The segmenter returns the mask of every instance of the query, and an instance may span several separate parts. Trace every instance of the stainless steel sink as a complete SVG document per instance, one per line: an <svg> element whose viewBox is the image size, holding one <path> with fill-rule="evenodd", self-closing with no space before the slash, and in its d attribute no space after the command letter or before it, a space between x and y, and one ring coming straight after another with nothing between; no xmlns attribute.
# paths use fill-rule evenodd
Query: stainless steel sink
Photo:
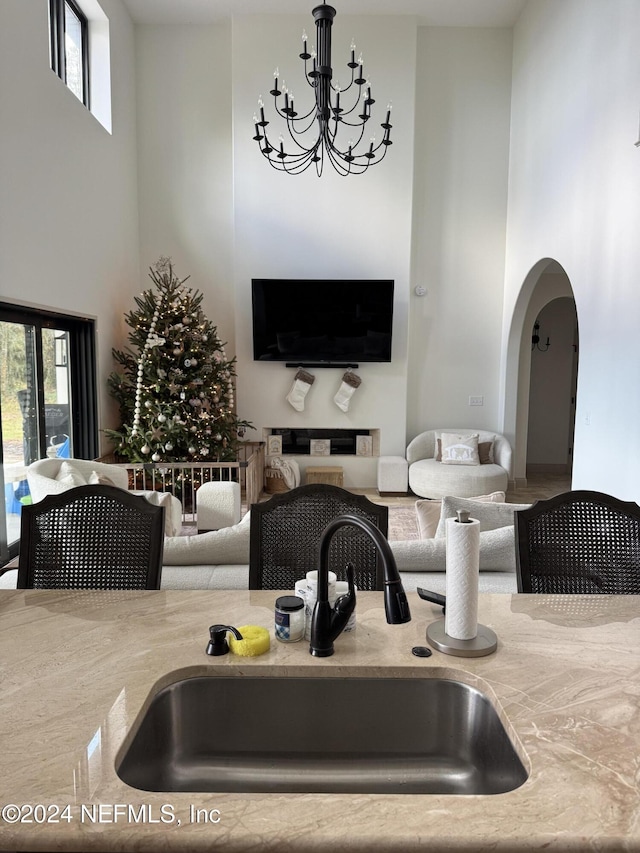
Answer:
<svg viewBox="0 0 640 853"><path fill-rule="evenodd" d="M152 699L116 770L121 779L132 787L148 791L215 792L477 794L498 794L522 786L528 775L491 703L479 690L457 681L425 678L196 677L180 680L159 691Z"/></svg>

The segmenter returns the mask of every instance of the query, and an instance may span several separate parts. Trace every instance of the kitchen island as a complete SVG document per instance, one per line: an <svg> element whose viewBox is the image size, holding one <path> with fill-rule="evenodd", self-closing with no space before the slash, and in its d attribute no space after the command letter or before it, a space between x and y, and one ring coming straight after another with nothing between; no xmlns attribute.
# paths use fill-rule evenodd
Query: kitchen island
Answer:
<svg viewBox="0 0 640 853"><path fill-rule="evenodd" d="M637 596L578 596L480 595L479 620L498 634L498 651L481 659L455 657L436 651L428 659L412 656L411 647L424 644L427 625L443 617L438 608L409 593L412 622L396 626L386 625L382 593L358 593L356 632L338 637L333 658L311 657L307 643L283 644L273 640L274 592L250 591L63 592L30 590L0 592L0 851L297 851L581 850L640 850L640 608ZM115 772L116 761L145 703L159 688L180 678L202 675L312 676L451 678L478 687L493 703L529 775L516 790L496 795L172 793L145 792L125 785ZM272 632L271 650L261 657L207 657L208 628L215 623L265 626ZM291 739L313 739L303 719L291 719ZM260 707L247 709L249 725L259 723Z"/></svg>

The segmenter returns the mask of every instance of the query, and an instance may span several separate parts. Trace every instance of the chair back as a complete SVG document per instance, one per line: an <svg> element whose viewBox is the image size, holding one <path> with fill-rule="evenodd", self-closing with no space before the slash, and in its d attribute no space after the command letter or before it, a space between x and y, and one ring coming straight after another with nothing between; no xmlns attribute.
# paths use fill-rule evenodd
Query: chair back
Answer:
<svg viewBox="0 0 640 853"><path fill-rule="evenodd" d="M308 484L273 496L267 501L251 505L250 521L250 560L249 589L274 589L293 590L296 581L305 577L308 571L318 569L320 538L329 521L339 516L349 514L366 518L386 536L388 531L388 507L372 503L366 496L353 494L339 487L326 484ZM329 569L337 575L338 580L346 580L346 564L351 561L355 570L355 583L359 590L383 590L383 574L376 547L366 533L354 526L344 526L334 534L329 550Z"/></svg>
<svg viewBox="0 0 640 853"><path fill-rule="evenodd" d="M622 501L604 493L583 490L566 492L546 500L538 501L526 510L517 511L514 515L516 530L516 559L518 591L527 593L640 594L640 507L635 503Z"/></svg>
<svg viewBox="0 0 640 853"><path fill-rule="evenodd" d="M126 590L131 589L160 589L164 535L164 507L150 504L144 497L134 495L114 486L91 485L72 488L61 494L47 496L37 503L24 507L21 516L20 549L17 588Z"/></svg>

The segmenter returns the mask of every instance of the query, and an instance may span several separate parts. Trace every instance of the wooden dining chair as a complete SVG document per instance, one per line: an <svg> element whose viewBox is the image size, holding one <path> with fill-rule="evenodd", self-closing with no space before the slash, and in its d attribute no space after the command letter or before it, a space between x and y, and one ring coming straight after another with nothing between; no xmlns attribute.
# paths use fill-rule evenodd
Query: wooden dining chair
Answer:
<svg viewBox="0 0 640 853"><path fill-rule="evenodd" d="M563 493L546 500L537 501L528 509L515 512L517 581L519 592L536 593L640 594L640 508L637 503L623 501L601 492L582 490Z"/></svg>
<svg viewBox="0 0 640 853"><path fill-rule="evenodd" d="M296 581L305 577L307 572L318 568L319 546L322 533L329 522L340 515L354 515L367 518L386 536L388 531L388 507L372 503L366 496L353 494L342 488L326 484L308 484L273 496L267 501L251 505L249 589L293 589ZM353 526L344 526L334 535L329 548L329 569L337 575L338 580L346 580L345 566L351 561L355 570L355 584L359 590L383 590L382 568L375 545L363 531Z"/></svg>
<svg viewBox="0 0 640 853"><path fill-rule="evenodd" d="M47 496L37 503L23 507L21 515L21 530L17 588L130 590L135 589L160 589L164 536L164 507L150 504L145 498L113 486L88 485L74 488L60 494Z"/></svg>

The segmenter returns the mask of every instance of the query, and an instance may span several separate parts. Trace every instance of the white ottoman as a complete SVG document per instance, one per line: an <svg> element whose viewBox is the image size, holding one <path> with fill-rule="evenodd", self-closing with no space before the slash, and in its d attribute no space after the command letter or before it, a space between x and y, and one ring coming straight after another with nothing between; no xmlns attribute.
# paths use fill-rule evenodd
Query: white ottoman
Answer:
<svg viewBox="0 0 640 853"><path fill-rule="evenodd" d="M240 521L241 513L241 492L239 483L233 482L209 482L201 485L196 492L197 532L216 530L235 525Z"/></svg>
<svg viewBox="0 0 640 853"><path fill-rule="evenodd" d="M408 488L408 462L404 457L398 456L381 456L378 461L377 476L377 487L380 495L403 495L407 494Z"/></svg>

